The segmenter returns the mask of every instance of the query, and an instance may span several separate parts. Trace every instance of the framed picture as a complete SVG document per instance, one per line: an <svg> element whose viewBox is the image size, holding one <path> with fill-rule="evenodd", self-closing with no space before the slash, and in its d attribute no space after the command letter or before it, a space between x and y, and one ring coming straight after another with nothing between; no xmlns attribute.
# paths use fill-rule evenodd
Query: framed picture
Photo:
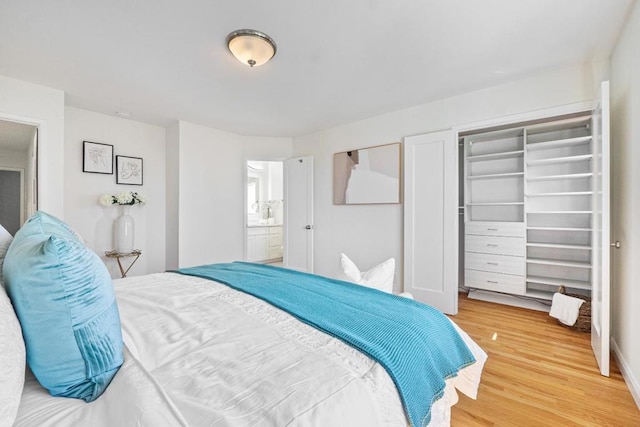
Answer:
<svg viewBox="0 0 640 427"><path fill-rule="evenodd" d="M116 184L135 185L143 185L143 159L141 158L124 156L117 155L116 158Z"/></svg>
<svg viewBox="0 0 640 427"><path fill-rule="evenodd" d="M333 169L334 205L375 204L395 204L400 203L401 174L401 146L399 142L390 144L347 151L334 154Z"/></svg>
<svg viewBox="0 0 640 427"><path fill-rule="evenodd" d="M87 141L83 141L83 172L105 174L113 174L113 160L114 146L112 145Z"/></svg>

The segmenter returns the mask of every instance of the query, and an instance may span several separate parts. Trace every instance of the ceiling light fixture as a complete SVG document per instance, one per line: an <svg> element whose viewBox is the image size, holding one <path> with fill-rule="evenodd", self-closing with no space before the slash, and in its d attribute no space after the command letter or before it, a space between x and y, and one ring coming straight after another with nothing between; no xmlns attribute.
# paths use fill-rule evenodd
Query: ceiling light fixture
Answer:
<svg viewBox="0 0 640 427"><path fill-rule="evenodd" d="M255 30L247 29L242 29L231 32L227 37L226 41L229 51L241 62L251 67L263 65L271 59L275 54L277 49L275 41L270 37L264 33Z"/></svg>

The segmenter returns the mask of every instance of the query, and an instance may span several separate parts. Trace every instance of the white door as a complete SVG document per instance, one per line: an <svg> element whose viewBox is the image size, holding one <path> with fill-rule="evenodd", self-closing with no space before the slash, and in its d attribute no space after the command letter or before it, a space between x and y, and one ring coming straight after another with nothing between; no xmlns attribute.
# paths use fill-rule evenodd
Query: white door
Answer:
<svg viewBox="0 0 640 427"><path fill-rule="evenodd" d="M313 273L313 239L314 235L313 222L313 157L307 156L284 160L284 226L283 235L284 243L283 266L288 268Z"/></svg>
<svg viewBox="0 0 640 427"><path fill-rule="evenodd" d="M458 252L457 248L458 234L458 188L457 159L458 147L451 130L404 138L404 187L404 290L413 294L417 300L433 306L448 314L456 314L458 306Z"/></svg>
<svg viewBox="0 0 640 427"><path fill-rule="evenodd" d="M609 81L602 83L600 96L594 109L592 126L593 132L593 190L592 249L593 264L592 275L592 315L591 344L602 375L609 376L610 356L609 342L610 338L610 191L610 112Z"/></svg>

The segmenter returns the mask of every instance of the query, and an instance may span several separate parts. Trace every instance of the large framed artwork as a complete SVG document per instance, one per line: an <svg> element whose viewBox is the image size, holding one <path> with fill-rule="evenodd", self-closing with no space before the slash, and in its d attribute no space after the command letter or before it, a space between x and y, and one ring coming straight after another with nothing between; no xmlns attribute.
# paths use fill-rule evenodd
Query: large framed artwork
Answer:
<svg viewBox="0 0 640 427"><path fill-rule="evenodd" d="M400 203L401 176L401 143L396 143L335 153L333 160L333 184L334 204L339 205L366 204L395 204Z"/></svg>
<svg viewBox="0 0 640 427"><path fill-rule="evenodd" d="M143 159L141 158L124 156L117 155L116 158L116 184L135 185L143 185Z"/></svg>
<svg viewBox="0 0 640 427"><path fill-rule="evenodd" d="M83 172L105 174L113 174L113 160L114 146L112 145L88 141L83 141Z"/></svg>

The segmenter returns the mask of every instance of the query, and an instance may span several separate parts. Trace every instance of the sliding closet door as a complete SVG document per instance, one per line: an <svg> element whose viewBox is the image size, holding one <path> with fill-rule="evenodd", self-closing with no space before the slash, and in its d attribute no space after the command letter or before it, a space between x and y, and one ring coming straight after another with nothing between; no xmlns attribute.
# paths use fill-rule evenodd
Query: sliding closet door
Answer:
<svg viewBox="0 0 640 427"><path fill-rule="evenodd" d="M610 123L609 100L609 82L602 82L601 95L593 113L593 205L592 244L593 251L592 292L592 313L591 344L602 375L609 376L609 364L610 314L610 168Z"/></svg>
<svg viewBox="0 0 640 427"><path fill-rule="evenodd" d="M457 146L452 130L405 138L404 145L405 188L404 193L404 290L412 293L417 300L431 305L448 314L456 314L458 306L457 292L458 284L457 280L458 256L457 247L458 231Z"/></svg>

